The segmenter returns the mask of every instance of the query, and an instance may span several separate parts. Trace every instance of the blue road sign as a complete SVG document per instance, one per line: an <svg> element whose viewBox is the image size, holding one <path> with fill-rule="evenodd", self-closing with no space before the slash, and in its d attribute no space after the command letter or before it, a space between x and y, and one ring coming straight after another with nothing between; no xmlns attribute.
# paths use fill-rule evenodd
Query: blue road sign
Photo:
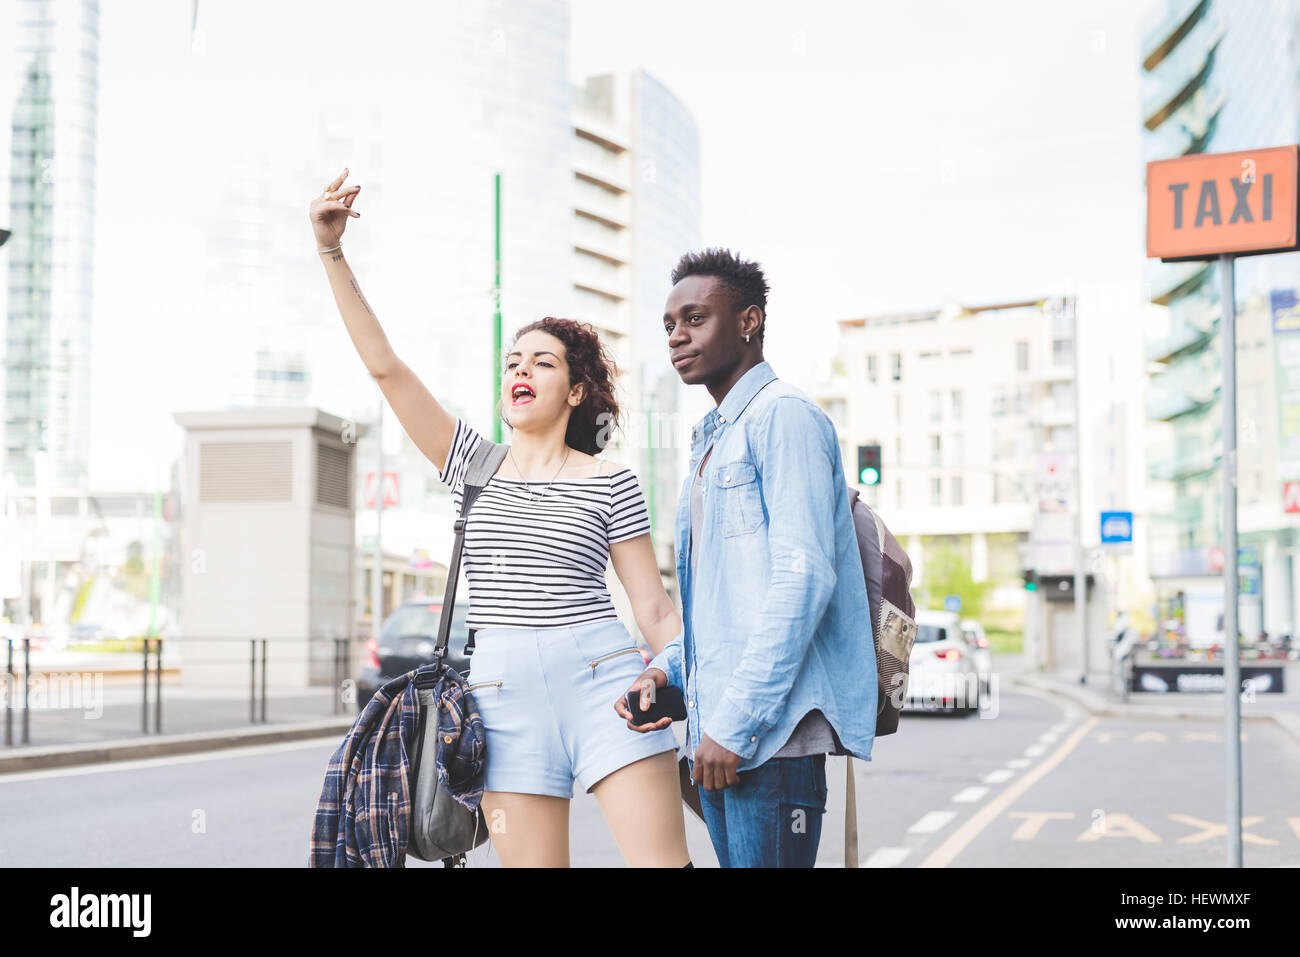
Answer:
<svg viewBox="0 0 1300 957"><path fill-rule="evenodd" d="M946 611L960 613L962 604L961 597L957 595L947 595L944 600L944 607Z"/></svg>
<svg viewBox="0 0 1300 957"><path fill-rule="evenodd" d="M1100 532L1102 544L1124 544L1131 543L1133 539L1132 525L1133 521L1133 513L1129 511L1108 511L1100 513Z"/></svg>

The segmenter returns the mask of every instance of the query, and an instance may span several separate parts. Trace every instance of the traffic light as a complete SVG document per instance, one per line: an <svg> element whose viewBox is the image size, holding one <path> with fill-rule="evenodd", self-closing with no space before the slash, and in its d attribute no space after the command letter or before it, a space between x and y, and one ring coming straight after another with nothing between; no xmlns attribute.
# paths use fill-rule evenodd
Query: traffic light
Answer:
<svg viewBox="0 0 1300 957"><path fill-rule="evenodd" d="M881 447L878 443L873 445L858 446L858 479L860 484L868 486L879 485L882 477L881 460Z"/></svg>
<svg viewBox="0 0 1300 957"><path fill-rule="evenodd" d="M1037 591L1038 587L1038 577L1036 571L1032 570L1024 570L1023 574L1024 582L1024 589L1027 591Z"/></svg>

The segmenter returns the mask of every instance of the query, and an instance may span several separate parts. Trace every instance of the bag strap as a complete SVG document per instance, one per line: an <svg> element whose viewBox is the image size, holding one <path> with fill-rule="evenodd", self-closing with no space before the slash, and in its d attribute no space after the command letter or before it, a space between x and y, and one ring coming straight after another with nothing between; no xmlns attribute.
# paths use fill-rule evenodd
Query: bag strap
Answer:
<svg viewBox="0 0 1300 957"><path fill-rule="evenodd" d="M460 512L454 523L455 537L451 559L448 567L446 588L440 618L438 637L434 652L434 663L441 662L447 650L464 540L465 519L476 498L496 472L510 447L482 438L471 457L464 478Z"/></svg>
<svg viewBox="0 0 1300 957"><path fill-rule="evenodd" d="M846 759L845 830L844 867L849 868L859 868L857 817L855 777L852 756L848 755Z"/></svg>

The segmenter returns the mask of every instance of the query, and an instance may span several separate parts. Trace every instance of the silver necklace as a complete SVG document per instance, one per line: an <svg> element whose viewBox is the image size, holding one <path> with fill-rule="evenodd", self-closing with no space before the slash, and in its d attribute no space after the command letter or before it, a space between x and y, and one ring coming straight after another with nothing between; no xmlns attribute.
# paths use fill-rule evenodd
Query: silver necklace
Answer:
<svg viewBox="0 0 1300 957"><path fill-rule="evenodd" d="M536 500L536 499L527 480L523 477L522 472L513 457L512 450L508 450L508 455L520 476L521 480L525 482L525 489L531 502ZM543 491L543 495L548 491L562 470L567 461L570 449L566 447L566 452L560 466L555 475Z"/></svg>

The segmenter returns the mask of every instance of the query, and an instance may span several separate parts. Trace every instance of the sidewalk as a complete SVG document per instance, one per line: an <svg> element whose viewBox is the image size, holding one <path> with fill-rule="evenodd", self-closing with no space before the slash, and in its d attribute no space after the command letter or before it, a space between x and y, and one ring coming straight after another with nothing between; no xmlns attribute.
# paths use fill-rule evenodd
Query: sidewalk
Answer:
<svg viewBox="0 0 1300 957"><path fill-rule="evenodd" d="M1120 701L1114 692L1109 674L1089 674L1087 684L1080 684L1079 676L1045 672L1023 671L1009 676L1012 684L1017 684L1069 699L1094 715L1136 720L1167 719L1223 720L1225 716L1225 695L1221 692L1195 693L1172 693L1130 692L1127 701ZM1243 700L1240 709L1242 721L1270 721L1300 741L1300 662L1287 662L1283 694L1262 693L1255 696L1253 701Z"/></svg>
<svg viewBox="0 0 1300 957"><path fill-rule="evenodd" d="M139 684L104 689L101 697L79 703L81 707L32 707L28 713L30 743L22 744L22 709L0 710L0 772L23 770L182 753L315 736L337 737L340 741L358 714L355 705L344 704L336 715L333 687L298 690L267 690L264 724L260 693L255 708L256 721L250 721L250 692L180 688L163 681L161 734L155 730L155 692L151 682L148 705L148 734L142 730L142 696ZM4 728L9 723L13 744L5 747Z"/></svg>

